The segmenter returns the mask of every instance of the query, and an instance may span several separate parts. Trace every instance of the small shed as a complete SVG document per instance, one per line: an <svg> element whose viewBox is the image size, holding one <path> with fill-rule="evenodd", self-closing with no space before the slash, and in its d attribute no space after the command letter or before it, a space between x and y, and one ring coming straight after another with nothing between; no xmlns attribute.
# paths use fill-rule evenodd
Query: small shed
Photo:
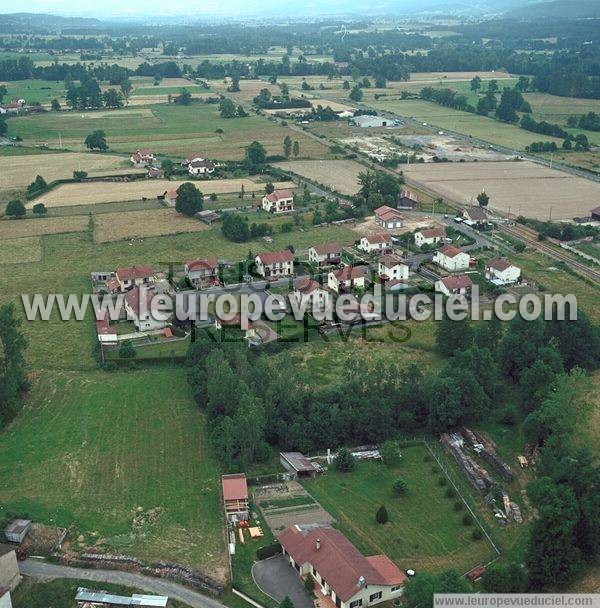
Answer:
<svg viewBox="0 0 600 608"><path fill-rule="evenodd" d="M216 212L209 210L203 210L195 214L195 217L210 226L213 222L220 220L220 216Z"/></svg>
<svg viewBox="0 0 600 608"><path fill-rule="evenodd" d="M312 478L316 477L318 470L316 466L305 456L299 452L280 452L280 461L283 467L297 478L303 477L304 478L308 477Z"/></svg>
<svg viewBox="0 0 600 608"><path fill-rule="evenodd" d="M30 529L31 525L31 521L23 519L17 519L10 523L5 529L5 536L7 541L19 544L22 542L27 535Z"/></svg>

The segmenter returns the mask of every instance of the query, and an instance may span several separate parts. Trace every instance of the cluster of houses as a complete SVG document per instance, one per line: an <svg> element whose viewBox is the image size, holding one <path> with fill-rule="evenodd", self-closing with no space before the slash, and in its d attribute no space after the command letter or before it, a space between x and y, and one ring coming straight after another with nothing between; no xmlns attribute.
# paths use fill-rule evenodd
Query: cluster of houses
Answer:
<svg viewBox="0 0 600 608"><path fill-rule="evenodd" d="M136 150L129 159L135 168L148 168L148 177L153 178L164 178L164 172L158 165L158 159L154 151L146 148ZM196 154L189 156L181 162L181 167L187 170L188 174L195 177L209 175L214 173L216 167L215 163Z"/></svg>
<svg viewBox="0 0 600 608"><path fill-rule="evenodd" d="M4 104L0 104L0 115L16 115L27 112L26 101L23 99L12 99L11 102Z"/></svg>

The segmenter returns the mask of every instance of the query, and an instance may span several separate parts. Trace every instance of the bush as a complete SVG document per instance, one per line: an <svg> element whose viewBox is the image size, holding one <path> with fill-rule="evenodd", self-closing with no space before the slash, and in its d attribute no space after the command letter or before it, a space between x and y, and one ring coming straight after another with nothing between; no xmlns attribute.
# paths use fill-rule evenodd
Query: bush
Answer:
<svg viewBox="0 0 600 608"><path fill-rule="evenodd" d="M351 453L347 448L343 447L338 452L334 460L334 464L336 469L341 472L350 472L354 470L356 465L356 461L354 457Z"/></svg>
<svg viewBox="0 0 600 608"><path fill-rule="evenodd" d="M447 485L447 479L444 477L440 477L438 480L438 485L443 487Z"/></svg>
<svg viewBox="0 0 600 608"><path fill-rule="evenodd" d="M398 477L393 483L393 492L398 496L406 495L408 487L406 481L402 477Z"/></svg>
<svg viewBox="0 0 600 608"><path fill-rule="evenodd" d="M446 491L446 497L449 498L453 498L457 495L456 494L455 490L451 487L449 487Z"/></svg>
<svg viewBox="0 0 600 608"><path fill-rule="evenodd" d="M465 526L469 526L473 525L473 520L470 514L468 513L466 513L463 515L462 522Z"/></svg>
<svg viewBox="0 0 600 608"><path fill-rule="evenodd" d="M460 501L456 501L453 507L455 511L462 511L464 508L464 506L462 502Z"/></svg>
<svg viewBox="0 0 600 608"><path fill-rule="evenodd" d="M483 535L482 531L479 528L472 530L471 537L473 541L478 541L483 539Z"/></svg>
<svg viewBox="0 0 600 608"><path fill-rule="evenodd" d="M258 548L256 552L256 556L259 561L269 558L281 553L282 548L279 542L275 542L270 545L268 545Z"/></svg>
<svg viewBox="0 0 600 608"><path fill-rule="evenodd" d="M381 455L383 463L388 466L395 466L399 464L400 458L400 453L397 445L395 441L390 440L386 441L380 446L379 451Z"/></svg>
<svg viewBox="0 0 600 608"><path fill-rule="evenodd" d="M388 523L389 517L386 507L382 504L377 511L375 516L377 523L382 524Z"/></svg>

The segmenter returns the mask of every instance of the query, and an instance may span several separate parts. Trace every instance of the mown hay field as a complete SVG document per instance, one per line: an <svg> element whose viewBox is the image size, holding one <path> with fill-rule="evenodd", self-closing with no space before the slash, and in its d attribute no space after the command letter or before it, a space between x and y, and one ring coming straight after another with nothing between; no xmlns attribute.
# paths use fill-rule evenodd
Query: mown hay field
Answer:
<svg viewBox="0 0 600 608"><path fill-rule="evenodd" d="M298 161L289 161L274 163L274 166L294 173L308 179L314 180L329 187L342 194L349 195L353 195L357 193L360 187L358 180L359 173L367 170L362 164L355 161L349 160L300 160Z"/></svg>
<svg viewBox="0 0 600 608"><path fill-rule="evenodd" d="M40 175L48 182L58 179L72 178L73 171L78 170L86 171L90 177L128 173L139 173L145 170L133 168L128 158L121 156L106 154L78 153L59 153L55 154L32 154L13 156L0 156L0 188L9 188L14 189L26 187L34 180L36 176Z"/></svg>
<svg viewBox="0 0 600 608"><path fill-rule="evenodd" d="M74 216L66 218L31 218L15 220L13 219L6 219L0 220L0 241L17 238L83 231L87 229L88 219L86 216Z"/></svg>
<svg viewBox="0 0 600 608"><path fill-rule="evenodd" d="M45 204L48 208L65 206L98 204L114 202L140 200L144 198L153 199L163 195L165 191L177 189L185 181L153 180L140 180L129 182L94 182L62 184L31 202L29 206L41 202ZM264 191L265 184L256 182L246 178L236 179L210 180L193 182L203 194L222 194L239 192L243 186L247 193ZM295 184L287 181L276 183L277 187L286 188L294 188Z"/></svg>
<svg viewBox="0 0 600 608"><path fill-rule="evenodd" d="M569 219L579 216L587 216L595 201L600 200L600 184L530 162L520 162L451 163L435 164L419 164L403 167L404 175L416 184L453 201L466 204L472 204L478 194L484 190L490 198L490 207L506 213L510 210L511 214L545 220L550 219Z"/></svg>
<svg viewBox="0 0 600 608"><path fill-rule="evenodd" d="M39 262L42 258L42 249L40 237L21 237L23 238L0 239L0 264L14 264L32 262Z"/></svg>

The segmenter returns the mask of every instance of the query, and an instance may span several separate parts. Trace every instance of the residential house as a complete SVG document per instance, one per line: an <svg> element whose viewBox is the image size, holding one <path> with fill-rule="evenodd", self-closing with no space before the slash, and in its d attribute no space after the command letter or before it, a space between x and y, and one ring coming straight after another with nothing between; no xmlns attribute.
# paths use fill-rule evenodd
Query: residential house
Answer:
<svg viewBox="0 0 600 608"><path fill-rule="evenodd" d="M211 257L209 258L192 260L185 263L184 268L186 278L189 280L194 287L201 287L220 283L218 275L219 267L218 261L216 257Z"/></svg>
<svg viewBox="0 0 600 608"><path fill-rule="evenodd" d="M378 233L365 236L361 238L358 248L368 253L387 253L392 251L392 243L391 236L387 233Z"/></svg>
<svg viewBox="0 0 600 608"><path fill-rule="evenodd" d="M383 205L375 210L375 223L382 228L390 230L403 227L403 216L395 209L386 205Z"/></svg>
<svg viewBox="0 0 600 608"><path fill-rule="evenodd" d="M419 203L421 202L421 198L415 193L407 189L403 189L400 194L397 200L396 205L398 209L403 209L414 210Z"/></svg>
<svg viewBox="0 0 600 608"><path fill-rule="evenodd" d="M118 283L120 292L126 292L134 286L149 285L155 283L155 272L153 267L149 265L142 265L140 266L136 266L124 268L118 268L115 273L115 279Z"/></svg>
<svg viewBox="0 0 600 608"><path fill-rule="evenodd" d="M294 211L294 199L292 191L288 189L279 189L265 195L262 200L262 209L271 213L284 213Z"/></svg>
<svg viewBox="0 0 600 608"><path fill-rule="evenodd" d="M415 244L420 247L423 245L431 245L436 244L442 240L445 236L445 230L441 228L435 228L433 229L426 229L417 231L414 235Z"/></svg>
<svg viewBox="0 0 600 608"><path fill-rule="evenodd" d="M339 269L328 272L328 288L337 293L338 293L356 288L361 289L365 289L367 270L365 266L353 266L347 265Z"/></svg>
<svg viewBox="0 0 600 608"><path fill-rule="evenodd" d="M462 215L465 223L470 226L475 227L483 227L488 224L488 219L486 211L482 207L476 206L470 206L462 210Z"/></svg>
<svg viewBox="0 0 600 608"><path fill-rule="evenodd" d="M7 544L0 544L0 587L11 590L14 590L18 585L21 580L16 554L15 547Z"/></svg>
<svg viewBox="0 0 600 608"><path fill-rule="evenodd" d="M177 199L178 195L176 190L168 190L163 193L163 198L166 205L166 206L171 207L175 207L177 202Z"/></svg>
<svg viewBox="0 0 600 608"><path fill-rule="evenodd" d="M332 265L341 263L342 251L342 247L335 243L330 243L328 244L323 244L310 247L308 252L309 256L309 261L320 266L325 265Z"/></svg>
<svg viewBox="0 0 600 608"><path fill-rule="evenodd" d="M399 257L393 254L387 254L379 257L378 272L381 279L385 281L407 281L409 274L409 266Z"/></svg>
<svg viewBox="0 0 600 608"><path fill-rule="evenodd" d="M294 271L294 255L291 251L287 250L272 252L265 252L260 254L255 257L256 270L259 275L265 278L292 276Z"/></svg>
<svg viewBox="0 0 600 608"><path fill-rule="evenodd" d="M306 307L307 311L317 310L322 311L326 309L329 303L330 297L330 293L321 286L320 283L312 279L303 278L295 281L294 286L294 296L297 301L300 308Z"/></svg>
<svg viewBox="0 0 600 608"><path fill-rule="evenodd" d="M130 159L134 166L139 168L148 167L153 165L156 159L155 155L153 151L149 149L138 149L130 158Z"/></svg>
<svg viewBox="0 0 600 608"><path fill-rule="evenodd" d="M26 112L26 109L24 107L24 100L22 103L19 101L14 101L7 104L0 105L0 115L17 114L22 112Z"/></svg>
<svg viewBox="0 0 600 608"><path fill-rule="evenodd" d="M435 291L443 293L447 296L454 295L470 295L472 288L472 281L468 275L463 274L461 275L454 275L445 277L435 282Z"/></svg>
<svg viewBox="0 0 600 608"><path fill-rule="evenodd" d="M157 306L169 301L167 294L157 294L154 289L143 286L141 288L136 286L125 294L125 309L127 313L127 318L132 320L138 331L151 331L165 328L169 323L164 319L165 313L159 311Z"/></svg>
<svg viewBox="0 0 600 608"><path fill-rule="evenodd" d="M284 468L296 478L315 478L319 470L306 456L299 452L280 452L280 462Z"/></svg>
<svg viewBox="0 0 600 608"><path fill-rule="evenodd" d="M0 587L0 608L12 608L12 603L11 599L10 590L4 587Z"/></svg>
<svg viewBox="0 0 600 608"><path fill-rule="evenodd" d="M455 272L467 270L469 268L470 260L469 254L454 246L450 245L446 245L434 253L433 262L442 268L450 272Z"/></svg>
<svg viewBox="0 0 600 608"><path fill-rule="evenodd" d="M192 154L185 158L181 163L181 167L185 169L189 168L189 164L195 161L204 161L205 159L201 155L197 154Z"/></svg>
<svg viewBox="0 0 600 608"><path fill-rule="evenodd" d="M401 597L406 576L386 555L378 555L366 557L337 529L321 527L304 529L298 526L292 526L285 529L278 537L284 555L301 576L312 576L315 581L315 593L318 600L329 599L336 608L365 608L382 602L396 600Z"/></svg>
<svg viewBox="0 0 600 608"><path fill-rule="evenodd" d="M521 275L521 269L513 264L505 258L496 257L489 260L488 261L485 266L485 278L498 284L509 284L519 282Z"/></svg>
<svg viewBox="0 0 600 608"><path fill-rule="evenodd" d="M249 517L249 512L248 491L246 477L244 473L222 475L221 480L224 506L227 522L236 523L243 521L247 521Z"/></svg>
<svg viewBox="0 0 600 608"><path fill-rule="evenodd" d="M222 319L218 317L215 317L215 328L221 330L221 329L238 331L239 330L244 332L244 339L251 341L260 341L260 337L251 320L238 314L231 319Z"/></svg>
<svg viewBox="0 0 600 608"><path fill-rule="evenodd" d="M147 173L147 177L151 179L163 179L165 175L163 170L159 168L155 167L150 167Z"/></svg>
<svg viewBox="0 0 600 608"><path fill-rule="evenodd" d="M216 166L212 161L204 159L195 159L187 164L188 173L193 176L213 174Z"/></svg>

